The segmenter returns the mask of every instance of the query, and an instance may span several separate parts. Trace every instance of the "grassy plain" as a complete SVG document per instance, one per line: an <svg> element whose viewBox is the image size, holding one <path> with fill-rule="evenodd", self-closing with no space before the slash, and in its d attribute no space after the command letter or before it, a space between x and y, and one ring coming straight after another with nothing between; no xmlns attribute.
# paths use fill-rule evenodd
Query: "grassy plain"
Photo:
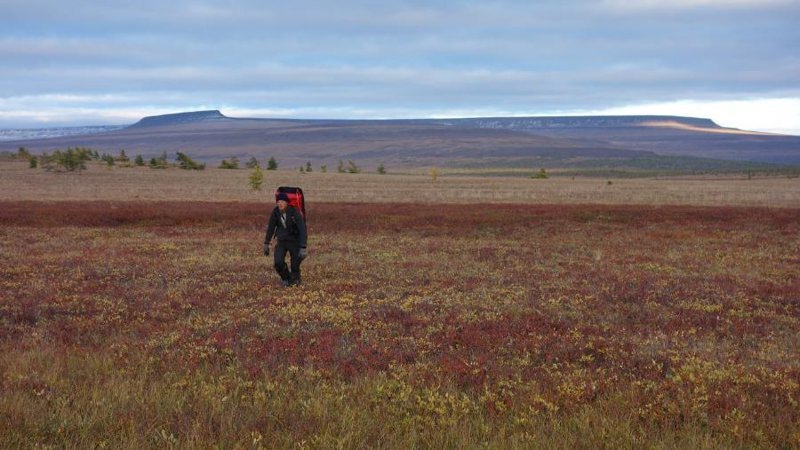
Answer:
<svg viewBox="0 0 800 450"><path fill-rule="evenodd" d="M340 202L507 203L542 204L621 204L800 207L800 177L762 176L748 180L746 175L705 176L701 177L624 179L577 177L558 177L542 180L524 178L464 175L458 170L441 170L436 182L427 174L393 174L381 175L376 174L302 173L295 171L265 171L264 192L252 191L248 185L249 170L228 170L209 168L203 171L157 170L146 168L109 168L93 165L82 173L53 173L38 169L28 169L25 162L0 162L0 199L49 201L62 200L106 200L121 201L164 200L199 201L233 201L250 202L267 200L276 186L299 185L313 201Z"/></svg>
<svg viewBox="0 0 800 450"><path fill-rule="evenodd" d="M662 196L651 204L510 204L468 203L453 189L444 197L427 197L429 178L277 173L267 184L298 183L323 199L309 204L310 251L301 288L280 289L269 259L260 254L264 221L271 204L248 199L245 172L142 171L148 177L135 182L130 169L93 169L81 174L44 174L52 183L10 182L5 168L0 213L0 441L7 447L63 447L404 448L633 448L800 447L800 212L789 195L770 196L760 180L718 180L728 186L749 186L714 198L756 203L751 187L763 186L762 206L704 206L707 198L684 191L681 197ZM359 202L332 201L326 195L354 195L334 192L342 178L365 199ZM387 203L375 189L384 182L398 199ZM98 196L108 201L90 201L90 184ZM504 180L488 180L504 193ZM593 190L605 188L605 180L594 180ZM137 187L124 196L124 182Z"/></svg>

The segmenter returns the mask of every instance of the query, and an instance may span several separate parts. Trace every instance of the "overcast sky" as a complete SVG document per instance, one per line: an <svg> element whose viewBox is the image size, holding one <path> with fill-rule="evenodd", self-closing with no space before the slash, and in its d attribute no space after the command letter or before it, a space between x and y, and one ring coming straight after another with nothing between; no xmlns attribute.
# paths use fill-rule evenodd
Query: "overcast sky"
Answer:
<svg viewBox="0 0 800 450"><path fill-rule="evenodd" d="M133 123L143 116L215 108L232 117L339 118L406 118L597 114L668 114L707 117L724 126L755 130L800 133L800 0L640 0L372 1L140 0L134 1L0 0L0 128Z"/></svg>

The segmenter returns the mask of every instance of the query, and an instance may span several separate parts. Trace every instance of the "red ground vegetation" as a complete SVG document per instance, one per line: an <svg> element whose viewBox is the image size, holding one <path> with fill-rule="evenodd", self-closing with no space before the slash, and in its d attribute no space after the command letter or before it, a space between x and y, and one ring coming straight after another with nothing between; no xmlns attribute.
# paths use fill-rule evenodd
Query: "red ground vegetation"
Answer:
<svg viewBox="0 0 800 450"><path fill-rule="evenodd" d="M693 423L754 443L788 444L798 437L800 388L800 209L615 206L415 205L405 204L314 204L309 207L310 251L302 288L280 289L269 260L260 255L264 222L272 205L235 203L8 202L0 204L0 284L0 345L7 349L47 347L69 352L83 348L109 355L122 367L146 359L168 373L234 364L249 378L280 377L292 366L311 370L325 378L350 383L384 374L400 377L418 390L447 386L470 397L489 416L506 411L570 412L619 394L643 429ZM7 380L5 389L18 389Z"/></svg>

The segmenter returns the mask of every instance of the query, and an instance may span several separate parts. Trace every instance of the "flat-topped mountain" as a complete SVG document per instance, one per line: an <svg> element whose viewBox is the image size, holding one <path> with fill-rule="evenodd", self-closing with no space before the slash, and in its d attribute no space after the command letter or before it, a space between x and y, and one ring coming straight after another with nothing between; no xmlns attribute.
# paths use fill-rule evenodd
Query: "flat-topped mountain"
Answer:
<svg viewBox="0 0 800 450"><path fill-rule="evenodd" d="M228 119L218 110L208 110L204 111L189 112L152 116L148 116L143 118L128 128L136 128L160 126L168 126L218 120L223 119Z"/></svg>
<svg viewBox="0 0 800 450"><path fill-rule="evenodd" d="M675 157L683 158L677 165L707 167L708 161L688 160L683 157L706 158L764 163L800 165L800 137L773 135L720 127L710 119L672 116L614 116L506 117L436 119L368 120L323 120L232 118L216 110L208 110L146 117L126 128L102 133L46 139L0 142L0 151L14 151L22 145L35 153L48 152L69 147L87 147L114 155L123 149L130 155L140 154L146 157L182 151L201 161L217 161L235 156L241 159L254 156L260 160L276 157L284 167L306 164L335 166L339 160L355 160L365 165L384 164L409 167L433 165L444 167L471 166L514 167L624 167L641 163L675 165Z"/></svg>
<svg viewBox="0 0 800 450"><path fill-rule="evenodd" d="M397 119L375 120L343 119L267 119L233 118L224 115L218 110L206 110L145 117L127 128L132 129L147 127L160 127L225 121L229 122L236 121L279 122L285 124L346 125L435 125L456 126L467 128L515 130L515 131L552 129L599 128L617 128L642 127L671 124L694 128L727 130L714 123L711 119L675 116L564 116L542 117L508 117L429 119Z"/></svg>

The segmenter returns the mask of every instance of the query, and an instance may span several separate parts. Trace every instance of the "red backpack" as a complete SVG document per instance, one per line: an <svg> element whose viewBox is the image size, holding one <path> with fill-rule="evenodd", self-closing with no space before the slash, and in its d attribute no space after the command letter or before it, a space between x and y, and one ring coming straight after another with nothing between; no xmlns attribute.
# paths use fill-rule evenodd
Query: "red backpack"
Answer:
<svg viewBox="0 0 800 450"><path fill-rule="evenodd" d="M300 212L304 220L306 220L306 213L304 201L304 197L302 189L298 187L292 187L282 186L278 187L275 193L276 197L280 193L285 193L289 199L288 204L293 207Z"/></svg>

